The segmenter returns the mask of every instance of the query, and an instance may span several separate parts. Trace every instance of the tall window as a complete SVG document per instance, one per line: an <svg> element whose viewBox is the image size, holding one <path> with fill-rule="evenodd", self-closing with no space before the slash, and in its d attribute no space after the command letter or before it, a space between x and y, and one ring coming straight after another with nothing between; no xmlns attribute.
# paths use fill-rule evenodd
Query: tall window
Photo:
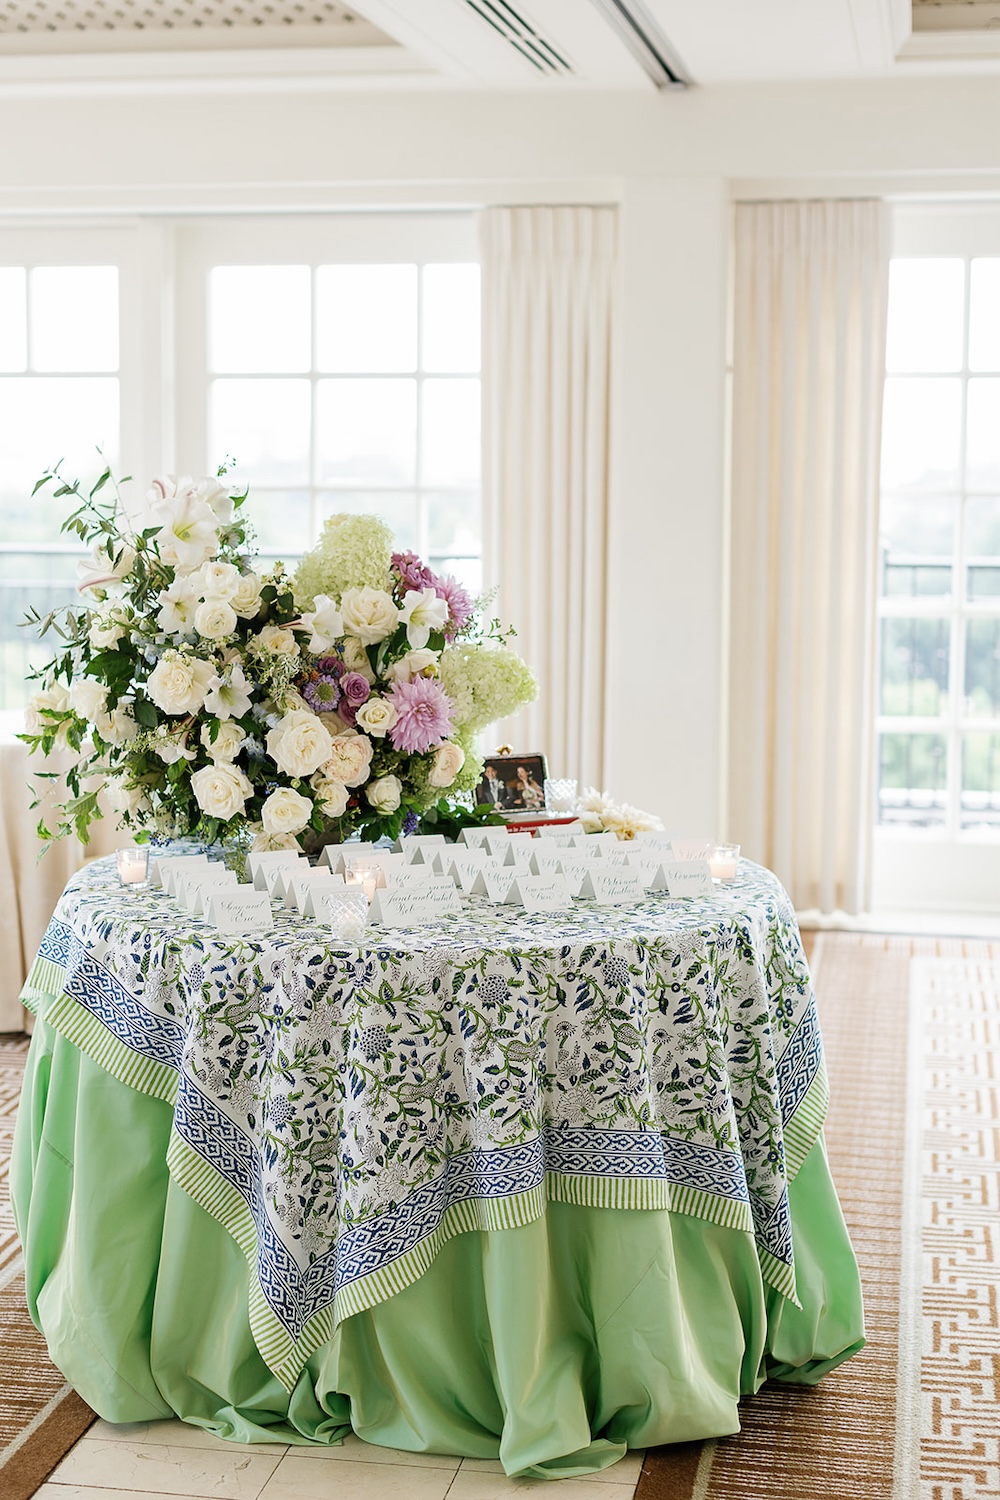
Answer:
<svg viewBox="0 0 1000 1500"><path fill-rule="evenodd" d="M0 661L0 710L20 709L26 699L26 677L34 663L47 657L50 650L19 625L29 605L42 614L73 599L79 544L59 534L64 510L47 492L32 499L32 486L42 470L62 459L70 477L92 473L99 462L98 445L111 463L118 463L120 411L119 278L117 266L45 263L43 246L35 245L37 258L24 253L26 246L8 242L0 247L0 301Z"/></svg>
<svg viewBox="0 0 1000 1500"><path fill-rule="evenodd" d="M951 255L896 259L892 262L882 454L881 547L881 674L879 715L879 823L885 827L959 841L1000 839L1000 256Z"/></svg>

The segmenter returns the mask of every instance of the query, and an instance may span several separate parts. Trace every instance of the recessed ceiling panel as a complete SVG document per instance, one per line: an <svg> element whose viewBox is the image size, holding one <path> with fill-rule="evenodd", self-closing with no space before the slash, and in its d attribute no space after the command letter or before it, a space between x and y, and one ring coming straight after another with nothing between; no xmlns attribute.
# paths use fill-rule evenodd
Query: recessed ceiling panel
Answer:
<svg viewBox="0 0 1000 1500"><path fill-rule="evenodd" d="M257 34L271 36L286 31L300 46L318 42L335 47L392 45L393 40L337 0L0 0L0 50L9 50L11 41L20 40L18 51L30 50L33 38L49 52L54 41L65 42L65 51L73 50L74 41L90 52L101 40L118 50L124 39L136 44L183 45L200 44L206 46L253 44Z"/></svg>

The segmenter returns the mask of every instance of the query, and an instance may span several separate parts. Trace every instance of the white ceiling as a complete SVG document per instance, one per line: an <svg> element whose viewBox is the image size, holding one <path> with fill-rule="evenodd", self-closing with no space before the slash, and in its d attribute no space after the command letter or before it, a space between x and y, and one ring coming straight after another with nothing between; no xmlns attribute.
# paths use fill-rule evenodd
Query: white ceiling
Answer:
<svg viewBox="0 0 1000 1500"><path fill-rule="evenodd" d="M537 0L221 0L0 0L0 80L25 78L45 63L66 78L83 69L123 78L130 54L143 53L146 71L230 75L310 75L349 87L566 91L593 88L651 91L655 86L641 50L627 44L614 20L615 9L626 8L694 87L730 82L888 77L919 73L1000 72L1000 0L916 0L916 30L909 0Z"/></svg>

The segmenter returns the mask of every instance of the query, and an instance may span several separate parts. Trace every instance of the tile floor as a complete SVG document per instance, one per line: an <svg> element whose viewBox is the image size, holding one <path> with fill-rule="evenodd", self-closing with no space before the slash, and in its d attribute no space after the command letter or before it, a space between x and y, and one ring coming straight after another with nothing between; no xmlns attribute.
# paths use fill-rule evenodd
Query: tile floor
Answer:
<svg viewBox="0 0 1000 1500"><path fill-rule="evenodd" d="M352 1435L342 1447L305 1449L277 1444L236 1446L179 1421L115 1426L99 1421L80 1440L37 1493L38 1500L255 1500L496 1500L544 1488L555 1500L632 1500L643 1456L634 1452L611 1468L591 1477L561 1480L554 1489L547 1481L508 1480L498 1462L406 1453L365 1444Z"/></svg>

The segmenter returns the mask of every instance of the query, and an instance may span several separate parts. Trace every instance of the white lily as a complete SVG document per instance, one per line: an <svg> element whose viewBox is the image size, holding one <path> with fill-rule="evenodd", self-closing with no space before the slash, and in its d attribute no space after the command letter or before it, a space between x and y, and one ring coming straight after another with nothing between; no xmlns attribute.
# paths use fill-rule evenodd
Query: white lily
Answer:
<svg viewBox="0 0 1000 1500"><path fill-rule="evenodd" d="M314 609L301 615L301 625L311 631L311 636L308 649L313 655L321 655L332 648L335 642L344 636L344 626L342 616L333 600L324 594L316 595Z"/></svg>
<svg viewBox="0 0 1000 1500"><path fill-rule="evenodd" d="M251 695L252 685L239 665L233 664L225 677L214 676L209 683L209 691L205 700L205 709L211 714L220 719L241 718L249 712L251 705Z"/></svg>
<svg viewBox="0 0 1000 1500"><path fill-rule="evenodd" d="M400 623L406 623L408 643L412 649L419 650L426 647L432 630L442 630L448 621L449 613L447 602L439 597L433 589L426 588L419 591L411 590L406 593L399 614Z"/></svg>

